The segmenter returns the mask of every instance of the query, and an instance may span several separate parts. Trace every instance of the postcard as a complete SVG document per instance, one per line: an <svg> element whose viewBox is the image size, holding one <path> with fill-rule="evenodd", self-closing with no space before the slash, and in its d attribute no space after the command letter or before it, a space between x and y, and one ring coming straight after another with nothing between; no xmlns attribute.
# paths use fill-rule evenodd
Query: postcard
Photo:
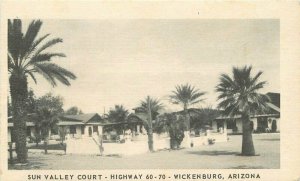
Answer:
<svg viewBox="0 0 300 181"><path fill-rule="evenodd" d="M143 180L152 181L201 180L247 180L251 181L300 180L299 138L300 134L299 111L300 105L299 89L300 47L300 2L264 1L260 2L240 1L199 2L185 1L124 1L2 1L1 6L1 79L1 179L12 181L123 181Z"/></svg>

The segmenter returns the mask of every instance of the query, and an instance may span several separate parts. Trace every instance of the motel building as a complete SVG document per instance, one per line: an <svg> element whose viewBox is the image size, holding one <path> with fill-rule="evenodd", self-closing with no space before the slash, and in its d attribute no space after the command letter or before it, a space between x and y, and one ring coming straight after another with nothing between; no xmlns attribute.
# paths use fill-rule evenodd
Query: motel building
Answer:
<svg viewBox="0 0 300 181"><path fill-rule="evenodd" d="M63 130L66 144L66 154L99 154L102 146L104 150L103 154L120 154L122 155L137 154L148 152L148 139L147 132L144 125L148 118L147 114L143 113L139 109L134 109L135 112L129 115L126 120L122 122L118 122L114 120L109 120L106 116L101 117L98 113L93 113L74 115L64 115L59 118L57 125L58 129L49 132L49 141L54 143L61 141L61 130ZM220 116L210 122L209 128L206 129L205 133L192 130L189 135L185 137L180 146L185 148L205 145L209 143L209 140L215 140L215 142L227 142L228 138L228 134L242 134L242 120L240 115L236 115L235 117L230 117ZM270 96L272 101L268 104L270 109L264 114L250 116L254 134L255 133L274 132L280 132L280 105L279 94L273 93ZM170 138L167 132L162 134L153 133L154 146L154 150L166 149L170 148ZM35 125L30 115L27 124L26 122L28 141L30 141L30 138L35 136ZM8 141L13 143L13 125L11 116L8 120ZM193 108L188 110L191 120L196 120L201 110ZM172 113L178 115L184 114L181 112Z"/></svg>
<svg viewBox="0 0 300 181"><path fill-rule="evenodd" d="M26 134L28 138L34 136L35 128L35 123L31 120L33 120L32 117L33 119L33 114L28 114L28 116L29 120L26 123ZM14 124L12 118L12 116L9 116L8 119L8 128L7 132L8 136L7 134L8 143L14 142L13 129Z"/></svg>
<svg viewBox="0 0 300 181"><path fill-rule="evenodd" d="M265 114L261 114L255 115L250 116L250 119L254 134L255 133L263 133L276 132L280 132L280 94L278 93L267 93L271 100L271 101L272 102L268 103L269 110L267 110ZM220 116L216 118L216 119L212 121L212 129L215 130L219 130L220 128L226 130L228 134L241 134L242 132L242 122L241 115L237 115L233 117Z"/></svg>
<svg viewBox="0 0 300 181"><path fill-rule="evenodd" d="M128 119L124 122L116 122L110 121L106 118L102 118L99 114L95 113L87 113L89 114L69 115L65 115L58 118L58 124L57 122L58 129L64 129L67 139L79 139L92 137L94 135L103 135L104 139L110 139L112 138L111 134L118 134L115 128L119 127L123 129L120 134L124 136L126 129L131 131L127 134L136 135L145 135L146 131L141 120L133 114L129 115ZM27 136L27 140L35 136L35 130L34 115L30 114L26 123ZM8 142L14 142L13 135L13 126L12 117L8 117ZM50 140L59 139L59 135L58 130L54 131L53 129L49 129L49 136Z"/></svg>
<svg viewBox="0 0 300 181"><path fill-rule="evenodd" d="M130 130L131 134L136 135L136 133L145 133L145 130L141 120L132 118L135 116L130 115L128 119L124 122L117 122L109 120L106 118L102 118L99 114L95 113L88 113L90 114L67 115L60 117L57 125L61 128L65 128L66 132L69 136L69 138L77 138L77 139L81 138L92 137L94 134L99 135L104 135L104 139L109 138L111 134L117 134L118 131L121 135L125 134L125 130ZM116 130L117 127L122 128L121 132Z"/></svg>

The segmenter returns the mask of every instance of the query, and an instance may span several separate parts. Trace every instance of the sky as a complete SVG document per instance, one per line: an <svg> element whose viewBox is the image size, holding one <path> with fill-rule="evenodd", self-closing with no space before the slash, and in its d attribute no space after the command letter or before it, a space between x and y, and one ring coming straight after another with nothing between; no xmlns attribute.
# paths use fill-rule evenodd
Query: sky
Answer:
<svg viewBox="0 0 300 181"><path fill-rule="evenodd" d="M39 36L50 33L52 38L60 37L65 41L49 49L48 52L61 52L66 54L67 58L56 58L52 61L71 71L77 76L77 80L71 81L72 86L59 85L53 88L49 83L39 76L36 84L29 79L29 85L39 97L49 92L63 97L65 110L72 106L77 106L85 113L95 112L102 114L106 112L116 104L123 104L129 111L138 106L147 95L161 100L165 107L165 111L174 111L182 109L179 105L173 105L168 101L168 97L177 85L189 83L201 91L207 92L205 101L192 107L204 107L208 106L217 107L217 94L214 89L218 83L220 74L225 73L231 75L232 67L236 66L253 65L253 74L263 70L261 80L265 80L269 83L261 92L280 92L280 63L279 20L214 20L192 19L171 20L145 19L110 19L108 20L44 20ZM26 20L23 25L24 32L30 20Z"/></svg>

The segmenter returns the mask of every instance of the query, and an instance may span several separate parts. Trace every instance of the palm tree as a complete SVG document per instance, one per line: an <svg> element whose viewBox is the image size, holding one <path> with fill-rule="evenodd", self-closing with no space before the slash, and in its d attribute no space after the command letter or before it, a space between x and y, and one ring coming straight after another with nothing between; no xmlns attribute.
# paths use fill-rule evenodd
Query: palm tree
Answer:
<svg viewBox="0 0 300 181"><path fill-rule="evenodd" d="M108 118L113 121L116 122L124 122L126 119L129 113L128 110L127 111L123 105L115 105L114 109L110 109L109 113L108 114Z"/></svg>
<svg viewBox="0 0 300 181"><path fill-rule="evenodd" d="M156 118L159 114L159 112L162 108L163 110L163 105L158 99L152 98L149 96L148 96L144 99L146 100L141 101L140 106L140 110L148 115L148 118L144 123L147 129L148 139L148 146L150 151L152 152L154 151L153 146L153 128L152 123L153 119L157 119Z"/></svg>
<svg viewBox="0 0 300 181"><path fill-rule="evenodd" d="M14 129L16 134L16 146L17 158L19 162L23 163L27 162L26 135L26 122L27 116L26 105L26 101L28 94L28 84L27 79L29 75L33 79L36 84L37 81L35 77L37 73L42 75L47 80L48 80L53 87L57 85L56 80L66 85L70 85L69 79L75 79L76 77L73 73L51 62L53 57L65 57L65 54L61 53L49 53L45 52L46 49L54 45L63 41L61 38L57 38L46 41L46 43L41 44L49 35L49 33L39 38L37 36L40 30L42 23L40 20L35 20L31 22L25 34L22 33L22 23L20 19L16 19L12 20L8 20L8 66L10 90L13 110Z"/></svg>
<svg viewBox="0 0 300 181"><path fill-rule="evenodd" d="M122 105L115 105L114 109L110 109L109 113L108 114L108 119L114 122L125 122L129 113L127 109ZM118 131L118 133L123 133L124 128L125 128L124 124L118 124L116 125L115 126L115 127Z"/></svg>
<svg viewBox="0 0 300 181"><path fill-rule="evenodd" d="M176 104L181 104L183 108L186 118L187 129L190 130L190 121L188 113L188 107L192 105L196 104L203 101L202 96L206 94L206 92L202 92L194 87L187 83L188 84L183 85L179 85L175 86L176 91L172 91L173 94L169 96L171 103Z"/></svg>
<svg viewBox="0 0 300 181"><path fill-rule="evenodd" d="M251 74L252 66L245 66L241 68L235 67L234 66L232 71L233 77L223 73L220 77L220 81L215 90L219 93L218 100L220 99L219 108L224 109L224 114L231 117L238 114L241 115L243 126L242 152L242 155L252 156L255 155L255 151L252 138L252 131L250 121L250 116L261 113L268 109L267 102L270 102L268 96L258 93L258 91L264 87L267 81L259 81L260 76L263 75L261 71L257 73L254 77Z"/></svg>
<svg viewBox="0 0 300 181"><path fill-rule="evenodd" d="M211 124L211 121L214 120L220 115L220 111L212 108L211 106L207 106L209 107L201 108L199 109L195 115L191 117L191 126L195 131L196 129L197 134L200 134L200 129L205 129L206 126Z"/></svg>
<svg viewBox="0 0 300 181"><path fill-rule="evenodd" d="M75 106L70 107L68 110L66 110L64 114L67 115L76 115L83 114L82 110L81 110L77 107Z"/></svg>
<svg viewBox="0 0 300 181"><path fill-rule="evenodd" d="M45 154L47 154L48 143L49 135L49 130L55 126L58 120L58 118L59 114L54 110L50 109L46 107L40 107L42 108L38 108L36 112L37 112L37 120L39 120L41 134L43 141L44 139L44 144Z"/></svg>
<svg viewBox="0 0 300 181"><path fill-rule="evenodd" d="M184 136L184 132L186 129L186 125L184 121L182 120L184 119L182 115L181 114L178 118L175 114L165 113L162 115L161 115L156 123L156 130L162 130L168 132L170 137L170 148L173 149L177 149L179 148L181 143L183 140Z"/></svg>

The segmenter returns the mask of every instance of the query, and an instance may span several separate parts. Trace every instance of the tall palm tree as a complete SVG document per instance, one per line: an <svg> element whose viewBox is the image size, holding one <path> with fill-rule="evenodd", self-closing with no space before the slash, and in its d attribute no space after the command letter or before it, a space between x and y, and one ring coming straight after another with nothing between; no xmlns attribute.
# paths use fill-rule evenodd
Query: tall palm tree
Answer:
<svg viewBox="0 0 300 181"><path fill-rule="evenodd" d="M242 152L242 155L251 156L255 155L255 151L252 138L252 131L250 121L250 116L261 113L268 109L267 102L271 101L269 100L268 96L259 93L257 92L264 87L267 82L265 81L258 81L263 72L258 72L255 76L251 76L252 66L245 66L241 68L235 67L234 66L232 72L233 76L231 77L225 73L220 76L220 81L215 90L219 93L218 100L220 100L219 104L219 108L224 109L224 114L231 117L238 114L241 115L243 126Z"/></svg>
<svg viewBox="0 0 300 181"><path fill-rule="evenodd" d="M13 110L14 129L16 134L16 149L18 161L22 163L27 162L26 135L26 120L27 116L26 109L26 101L28 94L28 84L27 79L29 75L37 84L37 81L35 75L38 74L42 75L47 80L48 80L53 87L57 85L56 80L66 85L70 85L69 79L75 79L76 77L73 73L51 62L53 57L65 57L65 54L61 53L51 53L45 52L46 49L54 45L63 41L61 38L57 38L51 39L43 43L49 35L49 34L36 38L43 23L39 20L35 20L31 22L25 34L22 33L22 23L20 19L14 19L12 20L8 20L8 66L10 90Z"/></svg>
<svg viewBox="0 0 300 181"><path fill-rule="evenodd" d="M194 87L187 83L188 84L182 85L184 84L175 86L175 89L177 90L172 91L173 94L169 96L171 103L176 104L181 104L183 108L184 112L186 116L186 126L189 131L190 129L190 119L188 114L188 110L189 106L196 104L203 101L202 97L206 94L206 92L202 92Z"/></svg>
<svg viewBox="0 0 300 181"><path fill-rule="evenodd" d="M148 146L150 151L152 152L154 151L153 146L153 128L152 123L153 119L157 119L156 118L159 114L159 112L162 108L163 110L163 105L158 99L152 98L149 96L148 96L144 99L146 100L141 101L140 106L141 111L147 114L148 116L148 118L144 123L147 129L148 141Z"/></svg>

